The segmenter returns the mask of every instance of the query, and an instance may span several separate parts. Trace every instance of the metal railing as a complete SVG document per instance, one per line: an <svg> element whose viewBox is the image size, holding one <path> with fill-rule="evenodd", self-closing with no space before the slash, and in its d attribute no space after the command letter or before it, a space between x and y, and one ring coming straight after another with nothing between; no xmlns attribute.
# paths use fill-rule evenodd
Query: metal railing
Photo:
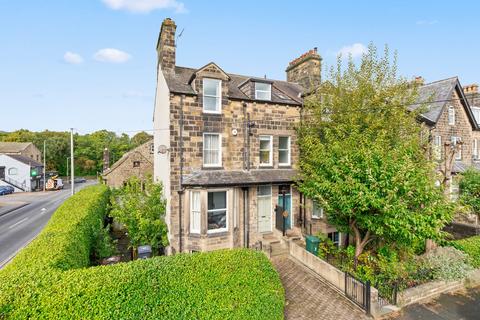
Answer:
<svg viewBox="0 0 480 320"><path fill-rule="evenodd" d="M5 177L0 180L2 180L15 187L24 191L25 191L26 187L26 183L25 181L21 182L18 181L9 177Z"/></svg>
<svg viewBox="0 0 480 320"><path fill-rule="evenodd" d="M345 272L345 294L347 298L348 298L357 305L364 310L368 314L370 314L370 302L371 290L370 281L364 282L356 278L348 272Z"/></svg>

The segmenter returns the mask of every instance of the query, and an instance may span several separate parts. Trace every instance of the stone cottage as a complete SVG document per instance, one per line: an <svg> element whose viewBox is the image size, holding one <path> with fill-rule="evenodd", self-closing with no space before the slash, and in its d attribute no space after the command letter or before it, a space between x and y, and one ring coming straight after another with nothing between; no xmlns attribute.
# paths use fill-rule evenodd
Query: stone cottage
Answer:
<svg viewBox="0 0 480 320"><path fill-rule="evenodd" d="M158 62L157 90L154 114L154 179L163 183L168 204L166 217L170 244L169 253L204 251L224 248L245 247L282 241L283 237L300 237L303 230L312 229L330 232L333 240L339 241L339 235L323 221L323 212L304 197L294 187L298 157L295 126L299 123L302 115L302 93L320 82L321 58L316 49L311 50L289 63L286 71L288 81L284 81L229 73L213 62L197 68L177 67L175 39L176 25L171 19L164 19L157 44Z"/></svg>
<svg viewBox="0 0 480 320"><path fill-rule="evenodd" d="M122 187L127 180L134 176L142 180L145 180L153 175L153 139L124 154L122 157L103 173L103 180L108 186L116 188Z"/></svg>
<svg viewBox="0 0 480 320"><path fill-rule="evenodd" d="M15 155L20 155L29 158L38 162L42 162L42 155L39 149L31 142L0 142L0 154Z"/></svg>

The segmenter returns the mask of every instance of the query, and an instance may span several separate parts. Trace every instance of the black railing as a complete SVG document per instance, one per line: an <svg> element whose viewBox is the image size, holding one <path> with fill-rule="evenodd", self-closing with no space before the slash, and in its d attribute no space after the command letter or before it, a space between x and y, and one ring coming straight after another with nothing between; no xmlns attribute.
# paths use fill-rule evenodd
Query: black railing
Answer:
<svg viewBox="0 0 480 320"><path fill-rule="evenodd" d="M377 288L378 292L378 303L380 307L387 305L396 305L397 303L398 289L398 285L399 284L395 283L391 285L386 285L378 282L375 284L375 288Z"/></svg>
<svg viewBox="0 0 480 320"><path fill-rule="evenodd" d="M365 310L368 315L370 314L370 300L371 290L370 281L364 282L360 280L355 278L354 276L347 272L345 272L345 294L347 298L348 298L357 305L364 310Z"/></svg>

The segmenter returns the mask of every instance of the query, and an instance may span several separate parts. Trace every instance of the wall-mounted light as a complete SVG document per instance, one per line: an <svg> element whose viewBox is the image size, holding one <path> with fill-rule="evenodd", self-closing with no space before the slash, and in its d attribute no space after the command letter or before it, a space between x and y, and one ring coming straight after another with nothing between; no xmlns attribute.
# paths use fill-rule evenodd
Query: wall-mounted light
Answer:
<svg viewBox="0 0 480 320"><path fill-rule="evenodd" d="M160 145L158 148L158 154L166 154L169 150L169 148L165 145Z"/></svg>

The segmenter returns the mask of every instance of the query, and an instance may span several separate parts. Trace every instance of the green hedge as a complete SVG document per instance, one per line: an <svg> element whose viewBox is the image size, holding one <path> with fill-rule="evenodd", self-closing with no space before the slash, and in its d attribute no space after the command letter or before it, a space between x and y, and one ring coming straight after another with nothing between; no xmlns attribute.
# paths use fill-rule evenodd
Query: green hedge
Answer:
<svg viewBox="0 0 480 320"><path fill-rule="evenodd" d="M224 250L206 253L186 254L142 260L110 266L89 267L89 257L106 205L107 189L99 186L83 190L68 200L57 211L44 231L4 269L0 271L0 319L122 319L283 319L284 291L277 273L264 254L246 249Z"/></svg>
<svg viewBox="0 0 480 320"><path fill-rule="evenodd" d="M456 248L466 253L469 258L469 262L472 266L476 268L480 267L480 235L471 237L459 240L451 241L451 244Z"/></svg>

